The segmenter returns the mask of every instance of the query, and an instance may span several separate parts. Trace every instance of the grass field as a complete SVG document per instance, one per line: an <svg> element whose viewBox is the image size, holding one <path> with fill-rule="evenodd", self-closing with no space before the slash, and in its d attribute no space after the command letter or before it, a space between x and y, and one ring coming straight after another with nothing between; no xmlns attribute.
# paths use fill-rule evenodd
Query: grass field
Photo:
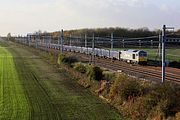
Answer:
<svg viewBox="0 0 180 120"><path fill-rule="evenodd" d="M14 62L12 54L5 49L7 48L0 47L0 118L1 120L10 119L14 120L17 119L28 119L29 109L28 102L24 93L23 86L19 80L19 77L17 71L16 71Z"/></svg>
<svg viewBox="0 0 180 120"><path fill-rule="evenodd" d="M35 55L27 50L25 50L29 48L23 48L19 45L15 45L12 43L5 44L1 42L0 43L1 46L7 46L5 47L0 47L0 102L0 119L5 120L28 120L26 119L35 120L58 120L63 119L70 120L68 119L89 120L96 120L123 119L116 109L114 109L105 103L104 103L97 97L93 95L87 90L77 84L75 80L73 80L71 76L62 69L57 71L53 66L48 64L40 57Z"/></svg>

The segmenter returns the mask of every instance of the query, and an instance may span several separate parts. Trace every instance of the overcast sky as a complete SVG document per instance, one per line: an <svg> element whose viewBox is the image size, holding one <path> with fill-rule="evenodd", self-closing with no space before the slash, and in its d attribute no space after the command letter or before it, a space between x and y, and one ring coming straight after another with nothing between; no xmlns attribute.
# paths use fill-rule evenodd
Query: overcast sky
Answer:
<svg viewBox="0 0 180 120"><path fill-rule="evenodd" d="M147 27L152 30L157 28L161 28L163 24L170 25L168 26L173 26L176 28L180 28L180 0L0 0L0 35L5 35L9 32L16 35L21 34L25 35L26 33L30 33L38 30L47 31L57 31L61 29L65 29L66 30L70 29L87 28L112 27L138 28L143 27Z"/></svg>

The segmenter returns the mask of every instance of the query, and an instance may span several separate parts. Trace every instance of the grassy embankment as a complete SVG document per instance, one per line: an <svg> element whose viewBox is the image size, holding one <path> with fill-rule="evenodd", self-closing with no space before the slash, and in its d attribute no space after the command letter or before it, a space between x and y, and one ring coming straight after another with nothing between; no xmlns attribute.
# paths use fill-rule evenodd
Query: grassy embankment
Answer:
<svg viewBox="0 0 180 120"><path fill-rule="evenodd" d="M58 64L66 64L65 68L67 72L68 72L77 79L77 82L97 95L121 111L125 115L135 120L146 120L144 119L153 120L179 120L180 114L180 86L167 81L165 84L157 84L146 81L135 79L123 74L124 73L117 74L106 71L96 66L79 63L77 63L75 57L68 54L58 54ZM49 52L49 57L55 64L57 61L57 57L53 54L53 50Z"/></svg>
<svg viewBox="0 0 180 120"><path fill-rule="evenodd" d="M134 120L147 120L145 119L152 120L179 120L180 114L180 86L169 82L167 82L163 84L157 84L146 81L136 79L123 74L124 73L117 73L119 74L109 72L102 69L98 67L80 63L75 63L72 69L67 69L68 72L74 75L78 79L78 83L79 83L86 88L90 89L93 92L99 95L99 97L100 97L105 100L113 106L120 110L123 114L133 119ZM63 55L60 55L60 60L66 64L70 65L69 64L65 59L63 60L61 56ZM71 59L70 57L65 58ZM75 70L79 72L75 72L75 71Z"/></svg>
<svg viewBox="0 0 180 120"><path fill-rule="evenodd" d="M6 48L1 47L0 53L1 57L0 62L1 69L0 70L1 80L0 105L0 119L7 119L18 120L29 119L36 120L65 119L123 119L115 109L104 103L95 96L90 93L90 92L79 85L73 80L71 76L62 69L57 70L52 66L48 64L40 57L28 51L20 45L15 45L12 43L8 43L8 47ZM1 43L2 47L4 45Z"/></svg>

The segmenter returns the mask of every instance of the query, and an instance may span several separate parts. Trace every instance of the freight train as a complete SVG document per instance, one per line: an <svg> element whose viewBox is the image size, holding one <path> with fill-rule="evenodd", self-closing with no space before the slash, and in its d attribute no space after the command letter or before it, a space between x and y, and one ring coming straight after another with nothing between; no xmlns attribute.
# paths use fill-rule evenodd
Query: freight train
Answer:
<svg viewBox="0 0 180 120"><path fill-rule="evenodd" d="M97 48L84 47L74 46L63 45L63 49L65 51L74 52L90 55L94 55L100 57L108 58L116 60L125 61L129 63L136 64L146 65L147 63L147 59L148 55L146 51L140 50L112 50ZM58 44L42 44L43 47L46 47L59 50L62 48L62 46Z"/></svg>

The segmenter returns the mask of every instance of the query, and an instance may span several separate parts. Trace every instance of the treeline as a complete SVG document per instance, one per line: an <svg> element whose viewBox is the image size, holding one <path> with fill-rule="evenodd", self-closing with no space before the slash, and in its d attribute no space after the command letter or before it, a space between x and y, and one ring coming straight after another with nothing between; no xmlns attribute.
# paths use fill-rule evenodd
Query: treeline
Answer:
<svg viewBox="0 0 180 120"><path fill-rule="evenodd" d="M111 28L103 28L87 29L82 29L70 30L64 31L64 35L66 36L70 36L70 34L73 35L80 36L78 35L83 35L87 34L88 36L92 36L94 34L95 36L102 37L110 37L111 33L113 33L115 37L126 37L130 38L139 37L145 37L157 35L159 34L160 30L157 30L151 31L147 28L145 27L137 29L122 28L118 27L114 28L110 27ZM60 32L58 31L56 32L50 33L55 37L60 35Z"/></svg>
<svg viewBox="0 0 180 120"><path fill-rule="evenodd" d="M66 30L64 31L64 35L67 36L71 36L69 35L76 36L84 36L86 34L88 36L92 36L93 34L98 37L110 37L112 33L113 33L115 37L132 38L143 37L156 36L160 34L161 32L161 30L159 29L154 30L150 30L146 27L135 29L126 28L116 27L110 27L108 28L92 28L90 29L86 28L82 29ZM38 32L34 32L35 36L36 34L47 35L52 35L54 37L59 37L61 33L60 31L51 32L51 33L44 31L46 32L42 32L40 29ZM166 31L168 35L168 36L173 37L180 37L180 29L177 30L173 32L171 31Z"/></svg>

